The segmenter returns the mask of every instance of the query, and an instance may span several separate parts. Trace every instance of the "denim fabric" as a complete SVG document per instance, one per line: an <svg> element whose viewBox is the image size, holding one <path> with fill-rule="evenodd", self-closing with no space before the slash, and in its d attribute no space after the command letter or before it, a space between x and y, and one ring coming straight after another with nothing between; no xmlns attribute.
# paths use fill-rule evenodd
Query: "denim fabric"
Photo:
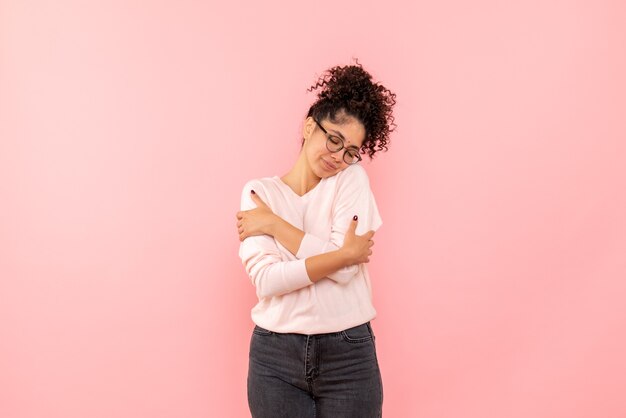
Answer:
<svg viewBox="0 0 626 418"><path fill-rule="evenodd" d="M308 335L289 333L276 333L255 325L251 338L247 384L249 407L253 418L312 418L382 417L383 387L375 347L375 337L369 322L367 323L335 333Z"/></svg>

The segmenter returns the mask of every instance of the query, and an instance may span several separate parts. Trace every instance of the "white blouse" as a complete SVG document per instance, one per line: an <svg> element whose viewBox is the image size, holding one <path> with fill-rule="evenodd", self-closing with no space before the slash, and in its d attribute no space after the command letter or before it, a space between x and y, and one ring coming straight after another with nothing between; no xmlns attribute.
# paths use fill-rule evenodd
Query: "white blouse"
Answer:
<svg viewBox="0 0 626 418"><path fill-rule="evenodd" d="M353 164L334 176L322 179L315 187L302 196L298 195L277 176L251 180L244 186L241 199L241 210L248 210L256 207L251 197L251 188L271 208L274 213L306 233L295 256L272 237L267 235L248 237L240 244L239 255L256 290L259 301L251 312L252 321L259 326L276 332L310 334L337 332L372 320L377 315L372 303L371 283L366 264L353 265L340 270L315 283L309 279L305 265L305 258L338 249L343 245L344 235L354 215L358 215L356 234L361 235L370 230L377 230L382 223L365 169L360 164Z"/></svg>

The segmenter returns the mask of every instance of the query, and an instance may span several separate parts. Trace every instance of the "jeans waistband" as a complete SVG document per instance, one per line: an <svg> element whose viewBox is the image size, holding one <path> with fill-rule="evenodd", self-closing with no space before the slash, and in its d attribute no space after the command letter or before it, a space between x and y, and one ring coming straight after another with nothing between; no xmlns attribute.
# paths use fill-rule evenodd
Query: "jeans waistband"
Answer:
<svg viewBox="0 0 626 418"><path fill-rule="evenodd" d="M290 333L281 333L269 330L259 326L255 324L255 329L259 330L266 333L281 334L286 334L306 336L314 336L318 337L327 336L335 336L344 332L359 328L360 327L366 326L371 334L373 333L370 321L353 327L342 330L334 332L324 333L312 334Z"/></svg>

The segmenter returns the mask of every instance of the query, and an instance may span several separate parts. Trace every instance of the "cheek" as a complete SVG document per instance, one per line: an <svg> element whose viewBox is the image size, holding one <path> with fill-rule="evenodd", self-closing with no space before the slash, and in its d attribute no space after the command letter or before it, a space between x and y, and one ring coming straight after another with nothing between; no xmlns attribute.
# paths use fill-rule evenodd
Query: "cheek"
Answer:
<svg viewBox="0 0 626 418"><path fill-rule="evenodd" d="M311 143L307 150L307 154L311 160L317 159L324 155L328 153L328 151L325 146L324 144L319 145L321 144Z"/></svg>

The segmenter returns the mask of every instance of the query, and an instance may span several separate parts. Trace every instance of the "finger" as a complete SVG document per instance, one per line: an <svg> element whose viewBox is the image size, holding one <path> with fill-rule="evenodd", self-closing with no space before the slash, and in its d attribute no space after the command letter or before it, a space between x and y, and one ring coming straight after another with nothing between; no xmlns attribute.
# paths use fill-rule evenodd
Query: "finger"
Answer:
<svg viewBox="0 0 626 418"><path fill-rule="evenodd" d="M348 229L347 233L354 234L358 223L358 217L359 216L355 215L354 216L348 227Z"/></svg>
<svg viewBox="0 0 626 418"><path fill-rule="evenodd" d="M236 217L237 219L241 219L243 216L243 212L239 211L241 212L237 212Z"/></svg>
<svg viewBox="0 0 626 418"><path fill-rule="evenodd" d="M370 239L374 236L374 231L371 231L371 230L367 232L362 236L365 237L369 240Z"/></svg>
<svg viewBox="0 0 626 418"><path fill-rule="evenodd" d="M370 239L369 242L369 247L372 248L370 247L374 246L374 241Z"/></svg>
<svg viewBox="0 0 626 418"><path fill-rule="evenodd" d="M237 227L241 227L243 223L243 220L241 220L237 222Z"/></svg>
<svg viewBox="0 0 626 418"><path fill-rule="evenodd" d="M267 207L267 206L263 200L258 196L254 190L251 190L251 195L252 199L257 205L258 206L262 206Z"/></svg>
<svg viewBox="0 0 626 418"><path fill-rule="evenodd" d="M372 250L369 250L368 252L368 256L373 254Z"/></svg>

